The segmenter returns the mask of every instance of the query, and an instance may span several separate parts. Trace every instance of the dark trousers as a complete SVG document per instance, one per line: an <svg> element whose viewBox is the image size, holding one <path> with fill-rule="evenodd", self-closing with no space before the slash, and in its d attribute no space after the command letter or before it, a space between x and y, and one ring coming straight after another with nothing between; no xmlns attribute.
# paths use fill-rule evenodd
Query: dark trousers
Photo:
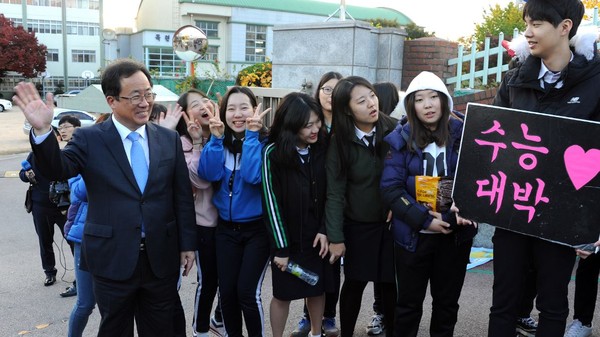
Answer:
<svg viewBox="0 0 600 337"><path fill-rule="evenodd" d="M374 313L378 315L382 315L382 292L381 287L379 283L373 283L374 299L373 305L373 309Z"/></svg>
<svg viewBox="0 0 600 337"><path fill-rule="evenodd" d="M536 307L541 312L536 337L563 336L569 309L567 296L568 292L568 286L575 261L575 252L573 248L553 243L547 241L497 228L493 238L494 250L494 275L492 304L488 329L488 337L514 337L517 317L525 289L526 277L532 264L537 274L536 280L537 294Z"/></svg>
<svg viewBox="0 0 600 337"><path fill-rule="evenodd" d="M187 326L186 324L185 313L179 296L177 296L173 310L173 337L186 337L186 330Z"/></svg>
<svg viewBox="0 0 600 337"><path fill-rule="evenodd" d="M361 307L362 298L364 290L368 282L355 280L346 278L342 287L340 295L340 328L342 337L351 337L353 336L356 323ZM386 328L385 332L387 337L394 337L394 310L396 295L396 286L392 283L386 283L380 282L379 285L382 291L384 322Z"/></svg>
<svg viewBox="0 0 600 337"><path fill-rule="evenodd" d="M261 219L250 223L225 224L220 221L216 231L217 270L219 282L220 301L224 325L229 337L242 337L242 312L247 331L247 337L260 337L264 335L263 311L261 297L261 288L270 254L270 248L265 226Z"/></svg>
<svg viewBox="0 0 600 337"><path fill-rule="evenodd" d="M585 259L580 259L576 272L574 306L574 314L573 318L579 320L585 325L591 325L595 308L598 289L598 278L600 271L600 254L592 254Z"/></svg>
<svg viewBox="0 0 600 337"><path fill-rule="evenodd" d="M341 284L341 263L339 258L332 266L333 272L334 289L333 292L325 292L325 304L323 318L335 318L337 310L337 303L338 303ZM304 316L310 320L307 307L305 302L304 307Z"/></svg>
<svg viewBox="0 0 600 337"><path fill-rule="evenodd" d="M536 281L537 275L532 265L527 274L525 280L525 286L523 295L518 313L518 318L526 318L530 317L533 309L535 298L537 295Z"/></svg>
<svg viewBox="0 0 600 337"><path fill-rule="evenodd" d="M64 237L64 227L66 220L66 215L64 215L56 208L45 208L37 206L34 203L32 210L33 221L38 238L40 250L40 255L43 269L46 275L50 276L58 274L55 265L56 261L53 247L54 233L54 225L57 225Z"/></svg>
<svg viewBox="0 0 600 337"><path fill-rule="evenodd" d="M157 278L152 271L147 255L144 251L140 251L139 259L135 270L131 278L121 281L112 280L97 276L93 276L94 292L101 317L98 337L133 337L133 331L134 317L136 323L138 335L145 337L156 337L173 336L174 309L179 297L177 290L178 272L165 278Z"/></svg>
<svg viewBox="0 0 600 337"><path fill-rule="evenodd" d="M198 332L204 333L209 331L210 316L215 297L217 292L218 284L215 237L216 227L197 226L198 249L196 252L197 282L194 310L193 328Z"/></svg>
<svg viewBox="0 0 600 337"><path fill-rule="evenodd" d="M430 337L452 337L457 319L459 307L458 301L463 287L470 251L472 239L457 245L455 235L431 234L419 234L419 241L415 252L410 252L399 246L395 247L396 278L398 295L398 301L396 311L396 337L417 337L419 326L423 312L423 303L429 284L432 298L432 310L430 326Z"/></svg>

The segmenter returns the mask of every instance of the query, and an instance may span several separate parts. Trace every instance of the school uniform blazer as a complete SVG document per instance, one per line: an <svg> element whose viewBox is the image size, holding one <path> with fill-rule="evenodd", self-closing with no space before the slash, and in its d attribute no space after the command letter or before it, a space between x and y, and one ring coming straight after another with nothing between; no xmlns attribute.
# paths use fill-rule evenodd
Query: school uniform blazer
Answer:
<svg viewBox="0 0 600 337"><path fill-rule="evenodd" d="M155 276L162 278L179 272L181 251L193 251L197 250L194 206L191 187L180 139L177 133L150 123L146 125L150 160L148 180L143 194L141 193L126 155L123 143L111 119L106 122L77 130L65 148L61 151L55 138L50 136L37 146L30 137L32 147L41 171L53 180L65 180L80 173L87 186L89 207L83 238L81 267L94 275L114 280L124 280L131 277L138 262L143 221L145 232L146 253Z"/></svg>

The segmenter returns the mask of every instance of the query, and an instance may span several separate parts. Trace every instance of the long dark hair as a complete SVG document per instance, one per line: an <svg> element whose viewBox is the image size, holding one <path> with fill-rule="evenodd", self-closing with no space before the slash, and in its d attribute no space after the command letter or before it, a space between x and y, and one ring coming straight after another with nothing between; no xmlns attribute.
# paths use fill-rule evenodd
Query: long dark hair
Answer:
<svg viewBox="0 0 600 337"><path fill-rule="evenodd" d="M159 118L161 113L166 113L168 110L166 106L162 104L158 103L153 103L152 109L150 114L149 121L158 123Z"/></svg>
<svg viewBox="0 0 600 337"><path fill-rule="evenodd" d="M384 82L380 83L376 83L372 86L375 88L375 92L379 100L379 110L389 116L396 107L399 101L399 96L397 87L393 83L389 82Z"/></svg>
<svg viewBox="0 0 600 337"><path fill-rule="evenodd" d="M190 93L195 93L205 98L210 98L204 92L194 88L191 88L180 96L177 102L177 104L181 107L183 111L187 113L188 107L187 99ZM187 125L183 117L179 121L176 127L176 131L178 132L180 136L184 136L191 140L193 140L189 134L188 130Z"/></svg>
<svg viewBox="0 0 600 337"><path fill-rule="evenodd" d="M231 152L233 152L233 142L232 138L235 136L233 130L229 126L226 121L226 117L227 105L229 98L232 94L238 93L246 95L249 99L253 110L257 107L258 104L256 96L254 94L249 88L240 86L232 86L226 93L221 100L221 104L219 110L220 118L224 125L224 138L223 143L226 148ZM260 137L263 138L267 135L267 129L263 127Z"/></svg>
<svg viewBox="0 0 600 337"><path fill-rule="evenodd" d="M325 120L321 109L315 99L306 94L297 92L294 92L287 95L281 100L272 124L268 140L268 143L276 143L274 150L273 161L281 165L289 167L293 167L298 165L298 157L296 149L298 141L298 134L303 127L309 122L311 114L314 111L322 122ZM321 129L317 142L317 144L322 143L325 130Z"/></svg>
<svg viewBox="0 0 600 337"><path fill-rule="evenodd" d="M337 145L340 165L338 169L340 174L345 174L348 166L351 164L349 160L349 150L353 141L356 137L355 132L355 124L353 112L350 106L351 96L352 90L357 86L363 86L375 92L373 85L367 80L358 76L351 76L341 79L336 85L332 94L332 113L333 117L332 122L332 131L334 140ZM375 145L376 155L382 160L386 154L383 150L383 126L385 122L391 122L390 117L380 112L378 120L375 124L377 131L375 135L376 140Z"/></svg>
<svg viewBox="0 0 600 337"><path fill-rule="evenodd" d="M408 120L411 130L408 146L409 151L416 151L413 147L413 141L419 149L423 149L430 143L434 142L439 146L445 145L449 139L450 135L449 124L450 113L451 113L448 100L449 99L445 93L437 91L440 101L442 115L439 121L436 130L432 131L428 128L418 119L415 107L415 96L418 91L416 91L409 94L405 97L405 106Z"/></svg>

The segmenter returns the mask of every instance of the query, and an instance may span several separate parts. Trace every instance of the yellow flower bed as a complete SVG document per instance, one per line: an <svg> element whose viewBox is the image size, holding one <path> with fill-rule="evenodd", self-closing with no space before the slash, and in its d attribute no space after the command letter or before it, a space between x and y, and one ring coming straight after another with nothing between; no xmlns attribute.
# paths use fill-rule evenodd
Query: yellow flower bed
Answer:
<svg viewBox="0 0 600 337"><path fill-rule="evenodd" d="M271 87L272 81L272 61L266 61L268 62L259 63L246 68L239 72L238 77L238 83L242 86L267 87Z"/></svg>

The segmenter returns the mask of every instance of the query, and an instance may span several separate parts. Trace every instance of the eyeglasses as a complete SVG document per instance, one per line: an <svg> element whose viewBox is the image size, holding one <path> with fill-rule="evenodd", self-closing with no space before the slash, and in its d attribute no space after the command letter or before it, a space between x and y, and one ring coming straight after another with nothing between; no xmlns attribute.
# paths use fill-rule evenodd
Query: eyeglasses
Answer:
<svg viewBox="0 0 600 337"><path fill-rule="evenodd" d="M327 95L331 95L333 91L333 88L328 86L325 86L320 89L323 93Z"/></svg>
<svg viewBox="0 0 600 337"><path fill-rule="evenodd" d="M147 93L143 95L135 95L130 97L120 96L116 96L117 100L120 98L124 99L128 99L132 105L137 105L141 103L143 97L149 103L153 102L156 97L156 93Z"/></svg>
<svg viewBox="0 0 600 337"><path fill-rule="evenodd" d="M62 125L64 126L60 126L56 129L59 131L65 130L71 128L75 127L72 125Z"/></svg>
<svg viewBox="0 0 600 337"><path fill-rule="evenodd" d="M199 101L201 102L195 101L190 105L190 106L191 109L195 109L201 106L201 104L204 105L204 106L209 104L210 103L210 99L206 98L203 98Z"/></svg>

